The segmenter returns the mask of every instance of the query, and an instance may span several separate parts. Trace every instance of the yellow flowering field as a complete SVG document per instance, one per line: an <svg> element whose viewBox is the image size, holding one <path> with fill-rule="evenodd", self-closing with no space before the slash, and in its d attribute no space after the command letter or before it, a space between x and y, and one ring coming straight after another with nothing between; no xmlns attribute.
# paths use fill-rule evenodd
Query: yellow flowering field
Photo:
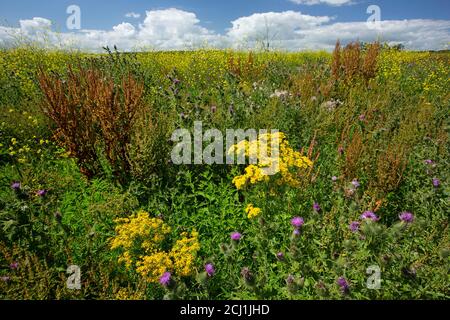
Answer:
<svg viewBox="0 0 450 320"><path fill-rule="evenodd" d="M0 299L200 299L449 299L450 232L448 228L450 184L449 158L450 58L449 52L414 52L378 43L351 43L343 46L338 42L334 52L239 51L208 49L188 51L122 52L110 50L96 54L42 49L28 46L0 50ZM73 289L68 284L69 270L77 270Z"/></svg>

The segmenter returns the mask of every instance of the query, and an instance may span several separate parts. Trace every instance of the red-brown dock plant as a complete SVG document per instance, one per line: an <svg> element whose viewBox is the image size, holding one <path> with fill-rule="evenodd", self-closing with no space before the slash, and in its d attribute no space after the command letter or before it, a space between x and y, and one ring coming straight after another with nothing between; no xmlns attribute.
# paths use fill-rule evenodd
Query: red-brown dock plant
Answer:
<svg viewBox="0 0 450 320"><path fill-rule="evenodd" d="M55 135L64 147L78 160L78 164L82 173L89 177L99 173L101 169L100 161L102 158L107 160L114 175L122 180L123 174L129 172L130 166L127 153L127 148L130 142L135 116L142 103L143 85L130 74L125 74L116 83L113 77L102 70L92 62L85 65L79 63L75 68L72 64L67 66L68 73L65 77L47 72L40 68L38 76L40 87L45 97L45 102L42 107L44 114L50 118L56 127Z"/></svg>

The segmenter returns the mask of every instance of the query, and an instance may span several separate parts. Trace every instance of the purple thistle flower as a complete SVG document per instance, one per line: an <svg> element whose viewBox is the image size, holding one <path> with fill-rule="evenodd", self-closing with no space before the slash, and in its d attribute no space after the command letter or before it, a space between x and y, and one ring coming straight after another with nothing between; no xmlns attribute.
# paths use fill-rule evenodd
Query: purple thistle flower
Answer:
<svg viewBox="0 0 450 320"><path fill-rule="evenodd" d="M215 269L212 263L209 263L205 265L205 270L209 277L213 276L215 273Z"/></svg>
<svg viewBox="0 0 450 320"><path fill-rule="evenodd" d="M313 204L313 210L317 212L319 212L321 209L320 205L316 202Z"/></svg>
<svg viewBox="0 0 450 320"><path fill-rule="evenodd" d="M434 163L434 161L430 159L428 159L424 161L425 164L430 165Z"/></svg>
<svg viewBox="0 0 450 320"><path fill-rule="evenodd" d="M42 189L40 190L39 190L35 193L39 196L42 197L46 195L48 191L49 190Z"/></svg>
<svg viewBox="0 0 450 320"><path fill-rule="evenodd" d="M369 219L373 221L378 221L379 219L379 218L374 212L370 211L365 211L360 217L360 219L365 220L365 219Z"/></svg>
<svg viewBox="0 0 450 320"><path fill-rule="evenodd" d="M230 237L232 237L230 238L234 241L239 241L241 239L242 235L238 232L233 232Z"/></svg>
<svg viewBox="0 0 450 320"><path fill-rule="evenodd" d="M298 229L299 228L304 224L304 219L301 217L294 217L291 221L292 226L293 226Z"/></svg>
<svg viewBox="0 0 450 320"><path fill-rule="evenodd" d="M290 274L286 279L286 283L289 285L290 285L294 284L295 280L294 276Z"/></svg>
<svg viewBox="0 0 450 320"><path fill-rule="evenodd" d="M338 277L337 283L341 290L345 293L347 293L349 289L349 285L347 281L344 277L340 277L339 279Z"/></svg>
<svg viewBox="0 0 450 320"><path fill-rule="evenodd" d="M406 223L412 223L414 220L414 215L410 212L402 212L399 216L400 220Z"/></svg>
<svg viewBox="0 0 450 320"><path fill-rule="evenodd" d="M171 278L171 274L170 272L166 272L160 277L159 282L160 284L164 286L168 286L170 284Z"/></svg>
<svg viewBox="0 0 450 320"><path fill-rule="evenodd" d="M21 187L21 183L17 181L15 181L11 184L11 188L15 191L19 191Z"/></svg>
<svg viewBox="0 0 450 320"><path fill-rule="evenodd" d="M283 252L278 252L276 255L277 259L280 261L284 260L284 256Z"/></svg>
<svg viewBox="0 0 450 320"><path fill-rule="evenodd" d="M441 184L439 179L437 178L433 178L432 181L434 187L436 187L436 188L440 186L440 184Z"/></svg>
<svg viewBox="0 0 450 320"><path fill-rule="evenodd" d="M366 120L365 119L365 115L363 114L362 114L359 116L359 120L362 121Z"/></svg>
<svg viewBox="0 0 450 320"><path fill-rule="evenodd" d="M334 176L330 179L334 182L335 182L339 179L335 176Z"/></svg>
<svg viewBox="0 0 450 320"><path fill-rule="evenodd" d="M17 269L18 269L19 263L18 262L14 262L10 264L10 269L14 270Z"/></svg>
<svg viewBox="0 0 450 320"><path fill-rule="evenodd" d="M349 228L352 232L356 232L358 231L360 226L360 222L356 221L354 221L350 223Z"/></svg>
<svg viewBox="0 0 450 320"><path fill-rule="evenodd" d="M360 184L358 180L356 179L354 179L351 183L355 189L360 187Z"/></svg>
<svg viewBox="0 0 450 320"><path fill-rule="evenodd" d="M300 234L300 230L296 228L295 230L294 228L293 235L295 236L299 236Z"/></svg>

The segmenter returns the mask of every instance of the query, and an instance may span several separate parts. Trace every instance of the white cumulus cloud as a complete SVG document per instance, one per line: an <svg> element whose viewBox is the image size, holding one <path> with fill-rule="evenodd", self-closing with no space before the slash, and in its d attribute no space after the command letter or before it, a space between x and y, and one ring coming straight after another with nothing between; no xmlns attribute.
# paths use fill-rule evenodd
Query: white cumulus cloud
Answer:
<svg viewBox="0 0 450 320"><path fill-rule="evenodd" d="M339 6L349 4L353 3L352 2L352 0L288 0L296 4L310 5L327 4L333 6Z"/></svg>
<svg viewBox="0 0 450 320"><path fill-rule="evenodd" d="M227 37L229 37L234 45L241 44L246 41L250 46L262 41L277 42L283 42L298 38L298 32L301 30L310 30L330 21L332 18L325 16L313 16L301 14L300 12L288 11L283 12L273 12L253 14L253 15L239 18L231 22L232 26L227 33Z"/></svg>
<svg viewBox="0 0 450 320"><path fill-rule="evenodd" d="M128 12L130 13L126 13L125 16L127 18L132 18L136 19L140 18L141 15L138 13L132 12Z"/></svg>
<svg viewBox="0 0 450 320"><path fill-rule="evenodd" d="M19 27L15 28L0 26L0 46L7 47L14 46L18 39L39 42L64 48L68 47L91 51L101 51L104 46L112 47L116 45L118 49L126 51L147 48L159 50L170 50L191 49L205 46L221 48L251 48L260 44L269 42L271 48L290 50L310 50L319 49L332 50L337 39L344 43L356 40L368 42L378 40L394 44L403 44L406 48L416 50L431 50L448 48L450 36L450 21L418 19L408 20L386 20L380 22L380 29L376 30L369 28L366 22L334 22L332 17L309 15L294 11L257 13L230 21L230 26L222 35L203 26L195 13L171 8L169 9L147 11L145 17L137 26L125 21L108 30L91 30L85 29L74 32L56 32L51 30L52 24L50 20L39 17L19 21Z"/></svg>
<svg viewBox="0 0 450 320"><path fill-rule="evenodd" d="M367 42L378 40L394 44L402 44L409 49L418 50L444 49L448 44L450 37L450 21L440 20L431 20L416 19L412 20L391 20L381 21L381 26L379 30L368 28L366 22L348 22L325 25L309 30L302 30L298 32L299 38L291 45L298 48L319 49L332 50L337 39L340 39L344 43L356 40Z"/></svg>
<svg viewBox="0 0 450 320"><path fill-rule="evenodd" d="M148 45L163 49L173 49L186 47L193 47L201 45L206 42L211 42L215 43L220 36L215 34L211 31L199 25L199 20L194 13L188 12L173 8L169 8L171 9L147 11L143 23L139 25L139 30L138 39L142 45Z"/></svg>
<svg viewBox="0 0 450 320"><path fill-rule="evenodd" d="M50 20L44 18L38 17L34 17L33 19L29 20L19 20L20 28L21 31L26 34L34 34L40 32L47 31L45 30L50 30L52 24Z"/></svg>

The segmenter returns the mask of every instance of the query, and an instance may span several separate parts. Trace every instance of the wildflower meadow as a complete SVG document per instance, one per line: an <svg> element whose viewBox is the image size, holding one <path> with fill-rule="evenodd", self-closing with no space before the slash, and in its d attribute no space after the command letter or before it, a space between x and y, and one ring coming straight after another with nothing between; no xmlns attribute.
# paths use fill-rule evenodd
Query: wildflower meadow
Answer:
<svg viewBox="0 0 450 320"><path fill-rule="evenodd" d="M26 45L0 50L0 299L203 300L288 300L449 299L450 236L449 223L450 170L449 141L450 56L448 52L410 51L380 43L337 43L334 52L316 51L306 52L217 50L125 52L107 48L101 53L47 49ZM242 139L226 133L230 129L244 134ZM174 138L174 132L184 132L183 139ZM201 122L201 133L194 127Z"/></svg>

